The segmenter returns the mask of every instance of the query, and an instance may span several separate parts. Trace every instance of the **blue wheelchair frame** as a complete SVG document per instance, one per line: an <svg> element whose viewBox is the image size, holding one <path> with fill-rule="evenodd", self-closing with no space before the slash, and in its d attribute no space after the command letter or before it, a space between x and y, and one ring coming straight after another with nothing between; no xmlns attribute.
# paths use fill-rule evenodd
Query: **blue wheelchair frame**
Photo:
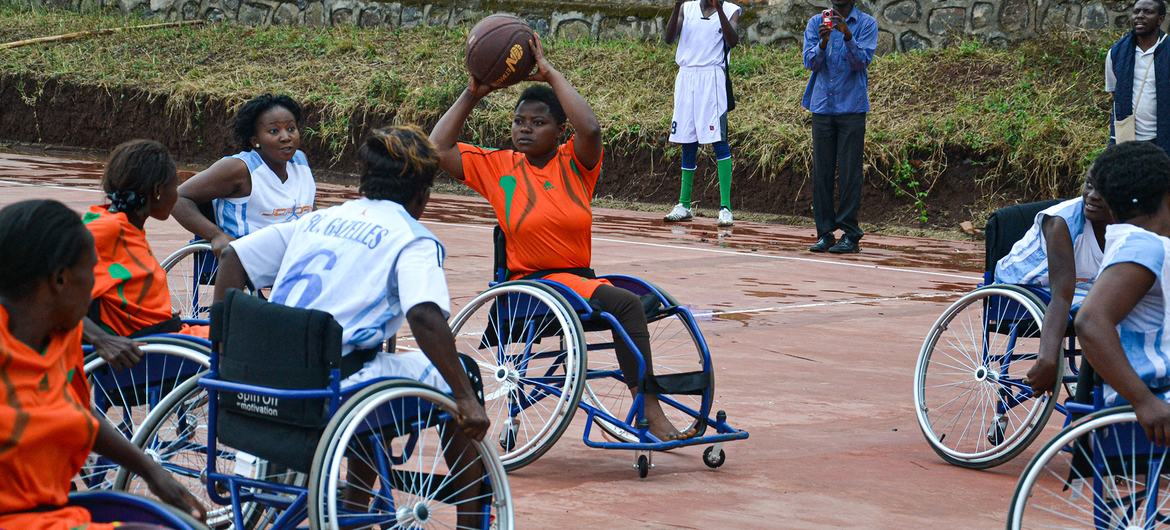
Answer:
<svg viewBox="0 0 1170 530"><path fill-rule="evenodd" d="M109 523L113 522L151 524L157 525L176 530L196 530L203 527L190 517L180 513L176 510L136 496L116 492L102 491L101 492L70 493L68 506L81 507L89 512L93 521L100 523Z"/></svg>
<svg viewBox="0 0 1170 530"><path fill-rule="evenodd" d="M203 479L209 499L222 506L231 506L235 528L244 528L242 503L253 502L279 510L280 514L270 528L279 529L298 528L297 523L308 517L308 487L259 480L217 471L216 463L221 452L217 448L218 392L236 393L241 392L266 397L291 400L326 399L329 416L333 416L346 400L368 386L389 380L385 378L363 382L349 387L343 392L340 387L341 373L338 368L330 369L328 388L298 390L264 387L228 381L219 378L219 354L213 350L210 370L198 379L197 386L208 392L208 423L206 447L207 461L206 469L197 477ZM385 460L380 453L376 463L380 477L391 476L390 465L398 465L406 461L414 451L420 430L432 426L416 420L411 426L411 431L401 457ZM347 519L356 525L386 523L387 515L371 515L366 518L347 515ZM379 506L375 500L375 508L393 512L393 499L388 484L381 480L380 498L388 500L389 506ZM172 473L189 476L190 470L175 467L164 462L162 466ZM438 415L438 423L450 421L450 416L445 412ZM219 484L225 485L229 496L220 495ZM485 514L483 527L488 529L491 514ZM195 443L195 440L175 440L179 444ZM485 483L491 480L485 476ZM372 433L373 437L382 433Z"/></svg>

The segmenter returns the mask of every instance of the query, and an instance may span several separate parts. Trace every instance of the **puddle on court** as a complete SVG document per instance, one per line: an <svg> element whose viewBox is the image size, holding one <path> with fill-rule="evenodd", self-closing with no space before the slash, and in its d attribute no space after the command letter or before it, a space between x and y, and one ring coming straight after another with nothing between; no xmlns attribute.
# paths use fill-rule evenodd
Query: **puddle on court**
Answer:
<svg viewBox="0 0 1170 530"><path fill-rule="evenodd" d="M811 238L810 229L778 225L742 224L729 229L716 227L714 218L698 218L691 223L667 224L656 214L601 209L594 212L594 237L645 241L660 244L676 244L682 247L704 246L729 251L768 254L783 254L790 258L824 261L839 260L868 265L963 272L980 271L982 263L982 250L975 245L925 239L877 237L864 240L862 254L844 256L814 255L806 251ZM26 149L21 151L0 151L0 180L28 185L99 189L104 162L93 152L64 151L53 149ZM484 199L475 196L435 195L428 205L423 221L428 222L490 226L495 220L494 214ZM328 176L318 181L318 206L327 207L357 197L356 187L337 183L336 177ZM789 297L793 294L761 288L759 297ZM179 172L185 180L203 167L185 166Z"/></svg>

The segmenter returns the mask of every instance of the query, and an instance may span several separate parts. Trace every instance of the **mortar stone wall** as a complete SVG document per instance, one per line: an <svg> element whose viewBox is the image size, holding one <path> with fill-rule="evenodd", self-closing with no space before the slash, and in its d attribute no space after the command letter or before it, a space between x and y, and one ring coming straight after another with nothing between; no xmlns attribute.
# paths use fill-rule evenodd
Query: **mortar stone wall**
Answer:
<svg viewBox="0 0 1170 530"><path fill-rule="evenodd" d="M345 24L406 28L423 25L468 26L490 13L512 13L526 19L537 32L578 39L660 39L674 0L490 0L436 1L414 0L383 1L371 0L27 0L34 4L79 9L112 9L170 20L206 19L212 21L230 20L252 25L275 24L302 24L316 26ZM1097 29L1129 27L1129 10L1133 2L1120 0L859 0L859 6L876 17L880 26L879 53L943 46L960 38L978 38L998 45L1027 39L1049 31L1072 28ZM741 33L749 42L786 46L800 45L807 20L829 5L828 0L744 0Z"/></svg>

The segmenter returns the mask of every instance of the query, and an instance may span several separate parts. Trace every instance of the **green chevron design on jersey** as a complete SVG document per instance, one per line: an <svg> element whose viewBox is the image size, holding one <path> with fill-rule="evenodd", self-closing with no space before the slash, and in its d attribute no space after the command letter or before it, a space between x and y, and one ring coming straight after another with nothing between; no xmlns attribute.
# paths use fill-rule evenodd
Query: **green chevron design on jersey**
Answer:
<svg viewBox="0 0 1170 530"><path fill-rule="evenodd" d="M125 283L131 279L132 275L126 267L119 263L112 263L108 270L111 277L122 282L117 286L117 292L122 301L122 307L124 308L128 305L128 301L125 296L124 291Z"/></svg>
<svg viewBox="0 0 1170 530"><path fill-rule="evenodd" d="M505 175L500 178L499 184L505 195L505 224L510 227L510 214L512 202L517 185L517 181L515 177L511 175Z"/></svg>

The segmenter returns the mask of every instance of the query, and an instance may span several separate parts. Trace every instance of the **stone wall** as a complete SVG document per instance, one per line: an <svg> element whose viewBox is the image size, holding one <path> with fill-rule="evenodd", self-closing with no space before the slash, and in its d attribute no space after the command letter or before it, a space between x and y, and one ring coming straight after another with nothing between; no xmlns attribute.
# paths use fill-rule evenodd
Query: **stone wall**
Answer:
<svg viewBox="0 0 1170 530"><path fill-rule="evenodd" d="M412 27L424 24L457 26L469 25L491 12L508 12L524 17L538 32L579 39L654 39L660 36L674 0L481 0L445 1L405 0L393 1L359 0L27 0L34 3L81 9L110 8L173 20L204 18L211 21L234 20L247 24L302 24L315 25L356 24L362 26ZM1047 31L1066 28L1102 29L1128 27L1130 0L858 0L862 9L876 16L881 29L878 52L903 51L944 45L958 37L970 36L1001 44L1027 39ZM828 5L828 0L744 0L746 9L741 22L742 34L751 42L788 46L800 44L807 20Z"/></svg>

